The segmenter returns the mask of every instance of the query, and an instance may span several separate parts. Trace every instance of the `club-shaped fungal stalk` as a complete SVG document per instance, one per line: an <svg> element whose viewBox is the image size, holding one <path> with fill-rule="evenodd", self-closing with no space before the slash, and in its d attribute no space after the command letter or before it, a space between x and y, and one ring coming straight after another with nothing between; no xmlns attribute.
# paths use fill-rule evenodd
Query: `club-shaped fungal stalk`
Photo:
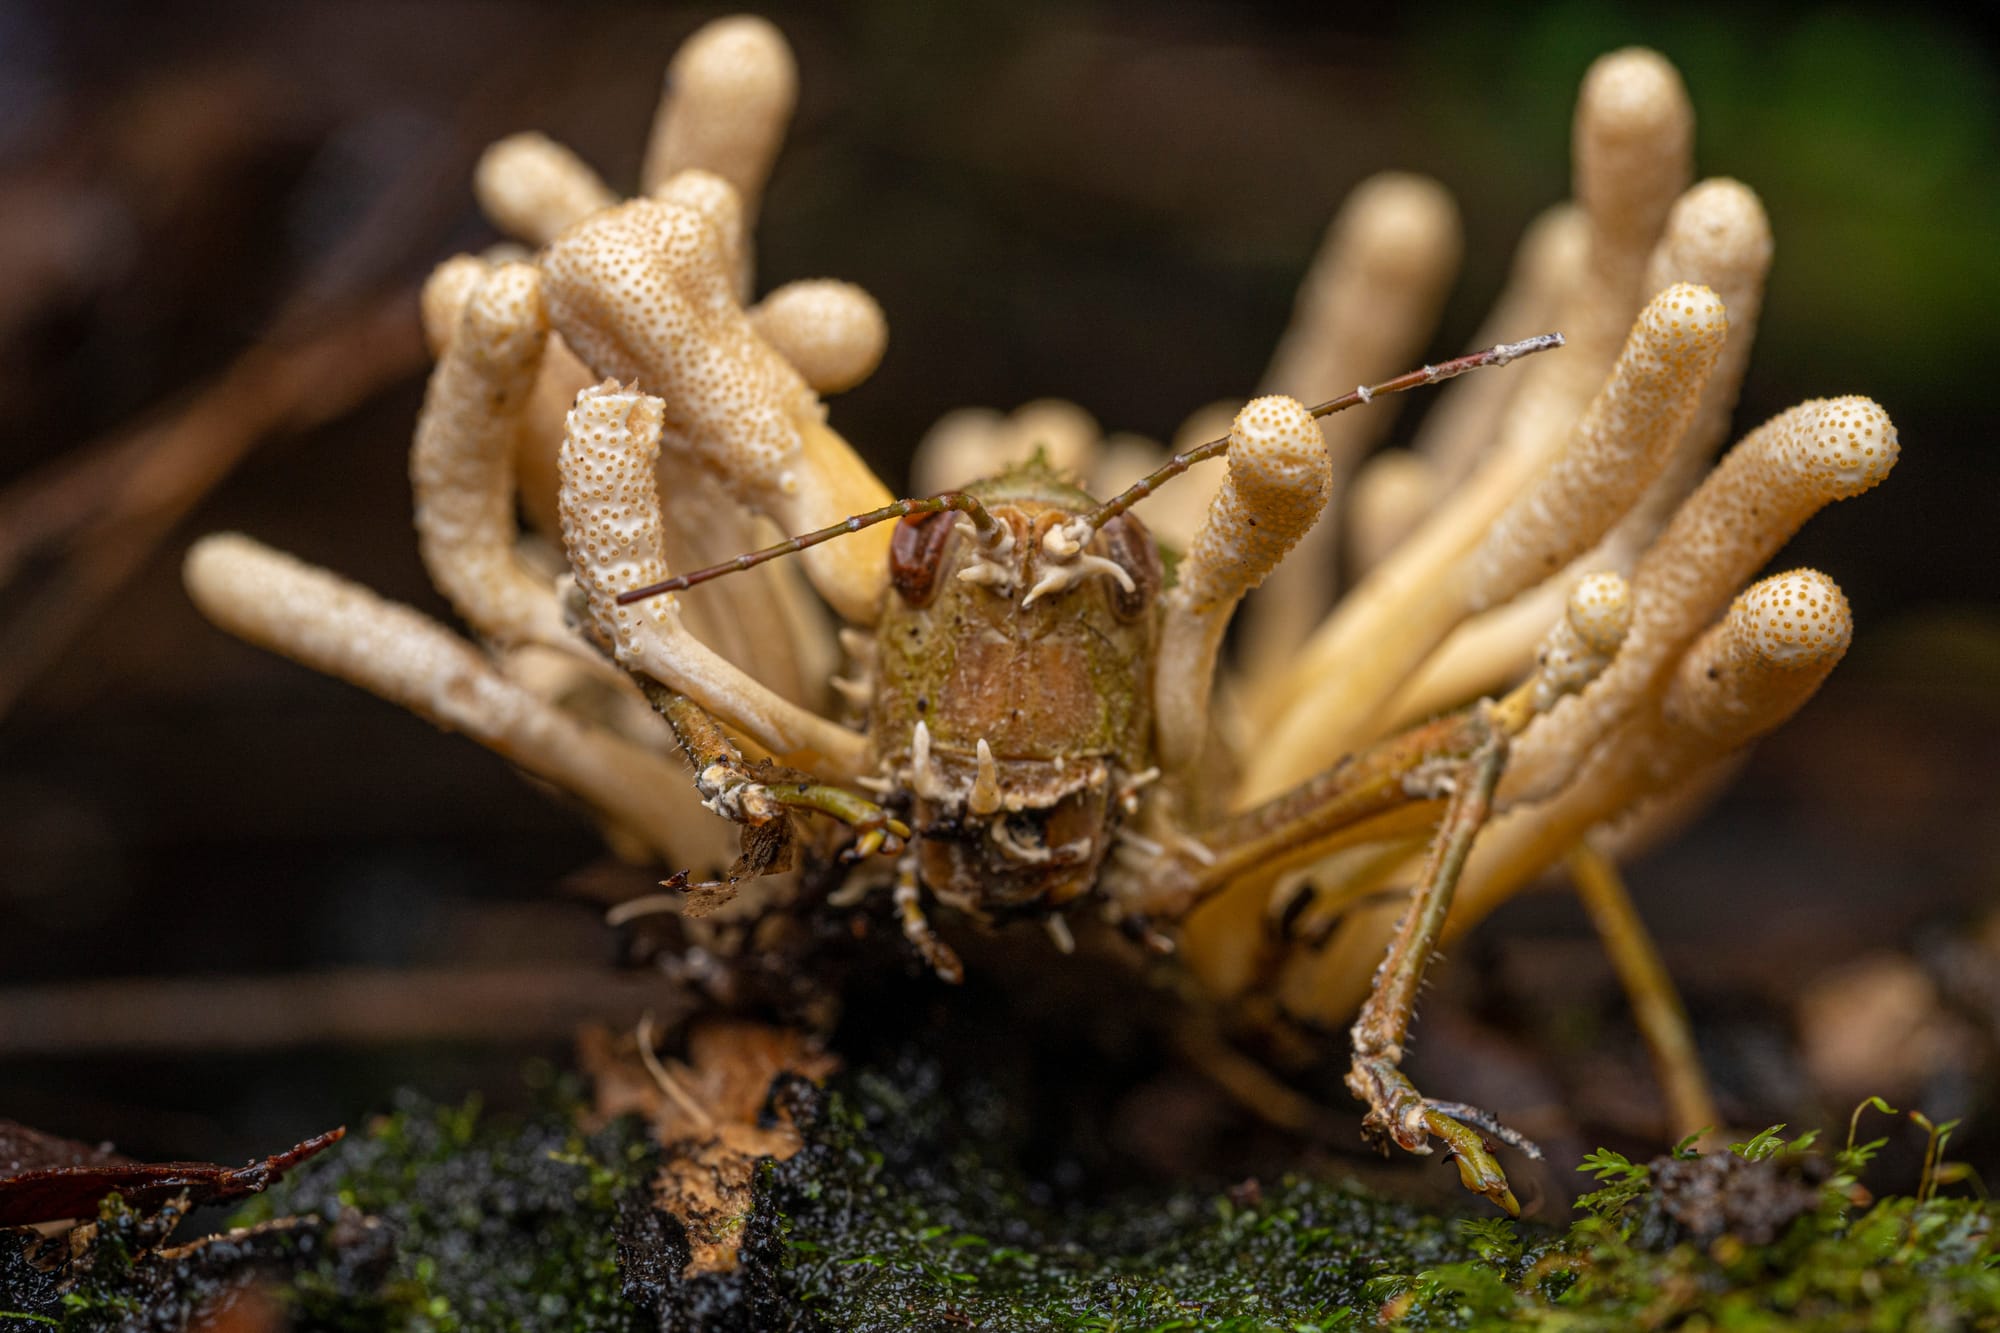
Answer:
<svg viewBox="0 0 2000 1333"><path fill-rule="evenodd" d="M513 456L522 411L536 383L549 330L539 275L532 265L512 262L491 270L470 292L452 335L431 375L412 448L410 465L419 551L432 580L464 620L486 638L502 644L533 643L585 652L566 626L550 580L523 567L517 556ZM456 281L458 269L447 265L445 281Z"/></svg>
<svg viewBox="0 0 2000 1333"><path fill-rule="evenodd" d="M1309 662L1328 664L1317 688L1279 718L1269 742L1252 755L1238 803L1252 805L1300 781L1352 746L1410 672L1461 621L1542 581L1596 544L1647 487L1691 416L1724 340L1728 323L1720 301L1708 289L1679 283L1654 297L1635 324L1610 378L1573 429L1565 448L1493 522L1473 548L1456 558L1437 560L1429 582L1409 585L1410 566L1396 560L1384 565L1314 637L1304 653Z"/></svg>
<svg viewBox="0 0 2000 1333"><path fill-rule="evenodd" d="M1674 282L1696 282L1714 289L1729 314L1729 335L1694 414L1654 482L1599 545L1578 562L1581 567L1629 570L1723 443L1748 360L1772 252L1769 223L1755 193L1735 181L1711 180L1697 185L1678 200L1648 266L1649 279L1662 288ZM1539 634L1575 579L1573 572L1460 624L1409 680L1379 722L1379 729L1390 729L1501 688L1528 668Z"/></svg>
<svg viewBox="0 0 2000 1333"><path fill-rule="evenodd" d="M703 217L713 229L720 246L720 262L725 272L737 272L746 261L745 252L750 242L741 195L729 181L717 173L697 168L688 168L674 174L651 193L655 200L689 209Z"/></svg>
<svg viewBox="0 0 2000 1333"><path fill-rule="evenodd" d="M1423 177L1391 172L1363 181L1342 206L1299 290L1292 317L1262 381L1261 390L1317 402L1357 385L1374 383L1419 359L1459 266L1463 240L1455 203L1441 184ZM1329 509L1246 605L1241 658L1255 678L1267 676L1290 659L1307 632L1329 611L1336 593L1339 536L1336 510ZM1336 486L1342 485L1361 457L1394 423L1396 404L1385 404L1363 411L1336 413L1319 420Z"/></svg>
<svg viewBox="0 0 2000 1333"><path fill-rule="evenodd" d="M1388 449L1375 454L1357 469L1348 488L1346 545L1350 568L1362 573L1378 564L1416 528L1437 503L1445 487L1438 466L1426 455L1407 449ZM1505 376L1477 376L1469 378L1495 380Z"/></svg>
<svg viewBox="0 0 2000 1333"><path fill-rule="evenodd" d="M1836 582L1816 570L1801 569L1763 579L1739 595L1723 619L1703 633L1673 666L1664 692L1652 698L1646 711L1627 720L1616 744L1601 750L1554 800L1505 814L1490 828L1468 864L1450 933L1461 933L1555 861L1586 834L1650 798L1669 794L1791 717L1811 698L1851 644L1852 612Z"/></svg>
<svg viewBox="0 0 2000 1333"><path fill-rule="evenodd" d="M798 75L792 52L778 28L761 17L738 15L712 21L695 32L681 46L668 66L664 91L650 132L642 170L642 189L650 194L678 173L692 167L715 173L733 186L741 200L744 234L733 276L739 298L747 298L751 280L751 251L747 238L753 233L764 187L788 127L797 98Z"/></svg>
<svg viewBox="0 0 2000 1333"><path fill-rule="evenodd" d="M817 394L839 393L856 386L873 373L886 350L888 331L883 311L871 295L855 284L831 279L813 279L791 282L770 292L748 312L751 325L759 336L790 363Z"/></svg>
<svg viewBox="0 0 2000 1333"><path fill-rule="evenodd" d="M1571 288L1580 281L1590 239L1588 219L1575 204L1565 203L1547 209L1529 224L1518 243L1506 286L1470 343L1479 346L1520 338L1544 329L1561 327L1561 316ZM1494 437L1508 405L1533 367L1518 374L1465 376L1445 387L1422 421L1411 448L1434 463L1444 489L1454 486L1475 468Z"/></svg>
<svg viewBox="0 0 2000 1333"><path fill-rule="evenodd" d="M664 415L663 403L653 396L609 383L584 391L571 413L562 454L561 511L565 548L591 617L620 664L685 695L722 721L737 728L785 762L836 782L862 772L867 744L862 737L781 698L696 639L682 624L676 595L668 595L621 607L614 602L618 593L664 580L669 574L655 470Z"/></svg>
<svg viewBox="0 0 2000 1333"><path fill-rule="evenodd" d="M1614 369L1647 296L1638 289L1646 264L1673 202L1690 181L1691 110L1677 72L1658 54L1636 49L1611 54L1592 64L1579 96L1573 127L1573 192L1584 215L1588 239L1581 271L1569 286L1557 325L1569 341L1563 353L1526 368L1478 468L1398 553L1361 583L1281 671L1274 666L1253 696L1253 727L1269 731L1309 695L1323 695L1356 662L1363 643L1372 661L1380 658L1371 644L1402 619L1404 605L1430 597L1455 565L1560 452ZM1380 712L1379 679L1350 709L1355 715L1338 743L1351 744L1366 730L1368 714ZM1399 660L1389 673L1403 679L1417 662Z"/></svg>
<svg viewBox="0 0 2000 1333"><path fill-rule="evenodd" d="M699 807L683 764L581 722L508 678L473 646L414 609L388 602L367 589L237 534L216 534L196 542L185 559L184 578L193 600L212 621L242 638L360 687L448 729L460 731L523 769L564 789L643 839L651 852L669 864L725 865L732 854L722 824Z"/></svg>
<svg viewBox="0 0 2000 1333"><path fill-rule="evenodd" d="M1612 668L1517 743L1502 790L1505 803L1544 799L1567 784L1601 741L1657 694L1689 644L1729 604L1731 597L1822 505L1867 491L1888 475L1899 453L1897 434L1885 411L1864 397L1812 400L1780 414L1741 440L1682 505L1633 572L1635 607L1632 635Z"/></svg>
<svg viewBox="0 0 2000 1333"><path fill-rule="evenodd" d="M474 171L474 188L480 207L490 221L504 233L539 248L576 221L616 202L616 197L594 170L571 150L542 134L524 131L499 140L485 149Z"/></svg>
<svg viewBox="0 0 2000 1333"><path fill-rule="evenodd" d="M1176 584L1166 595L1155 678L1157 752L1163 769L1184 776L1198 763L1209 729L1209 700L1222 637L1239 602L1291 551L1324 510L1332 489L1332 467L1317 423L1297 399L1275 395L1253 400L1237 414L1229 437L1226 478L1179 567Z"/></svg>
<svg viewBox="0 0 2000 1333"><path fill-rule="evenodd" d="M666 406L665 428L676 446L729 488L739 501L789 532L806 532L889 503L890 495L842 438L825 424L819 399L791 365L758 336L734 297L713 226L694 210L653 200L636 200L592 216L557 239L542 256L552 318L573 350L599 373L660 395ZM888 527L882 526L806 551L801 558L816 589L850 622L872 622L886 586Z"/></svg>

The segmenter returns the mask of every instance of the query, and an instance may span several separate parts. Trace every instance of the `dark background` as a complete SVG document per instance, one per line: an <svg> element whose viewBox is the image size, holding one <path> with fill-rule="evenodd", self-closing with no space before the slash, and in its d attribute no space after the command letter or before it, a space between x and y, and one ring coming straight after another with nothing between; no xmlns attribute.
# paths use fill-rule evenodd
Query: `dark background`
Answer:
<svg viewBox="0 0 2000 1333"><path fill-rule="evenodd" d="M1759 752L1734 794L1683 841L1632 869L1634 886L1691 1001L1730 1109L1748 1119L1843 1122L1855 1090L1815 1082L1801 1053L1803 995L1871 995L1855 964L1894 955L1934 987L1909 1020L1940 1051L1865 1088L1972 1119L1958 1140L1975 1160L1995 1159L1989 1080L2000 1002L1979 993L1980 923L2000 895L2000 622L1994 596L1993 314L2000 295L2000 66L1969 29L1924 6L1677 6L1671 15L1603 4L1435 5L1354 15L1333 6L907 3L765 6L796 48L804 88L758 233L760 286L826 273L863 283L889 312L892 347L877 375L832 405L834 423L891 479L928 423L952 407L1068 396L1113 428L1166 436L1190 408L1254 385L1325 223L1355 181L1390 166L1435 174L1458 195L1468 242L1463 275L1432 351L1459 351L1497 288L1519 228L1567 189L1568 118L1582 70L1603 50L1642 41L1679 64L1698 109L1697 172L1740 176L1764 196L1779 251L1739 425L1813 395L1866 392L1891 410L1906 450L1883 489L1822 514L1778 562L1829 569L1854 601L1859 641L1821 699ZM601 974L612 952L589 892L615 876L589 826L485 753L371 698L232 641L197 617L179 588L179 554L199 532L236 527L441 615L410 540L405 454L422 387L410 305L408 367L311 429L274 431L99 599L68 600L76 549L56 543L0 570L0 1114L147 1155L246 1157L380 1105L395 1085L504 1091L525 1054L557 1061L578 1015L629 1019L642 997ZM261 336L301 337L417 283L435 260L494 239L471 206L469 168L485 143L516 128L544 129L630 188L667 56L714 9L630 4L422 3L0 5L0 495L29 499L106 493L117 480L51 482L185 405ZM1550 896L1505 911L1458 960L1438 1010L1501 1026L1576 1107L1585 1135L1645 1134L1651 1089L1605 970L1569 902ZM371 1041L283 1039L332 969L376 987L381 1029ZM478 1016L425 998L463 972L541 979L549 1000ZM75 989L77 982L262 978L261 990Z"/></svg>

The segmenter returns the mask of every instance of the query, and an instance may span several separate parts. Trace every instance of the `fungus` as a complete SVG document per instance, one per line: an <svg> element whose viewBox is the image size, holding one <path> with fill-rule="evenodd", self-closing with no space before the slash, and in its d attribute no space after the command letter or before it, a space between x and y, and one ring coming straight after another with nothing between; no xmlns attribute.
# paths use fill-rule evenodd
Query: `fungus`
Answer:
<svg viewBox="0 0 2000 1333"><path fill-rule="evenodd" d="M1159 759L1170 772L1184 770L1199 758L1209 730L1208 705L1222 636L1239 601L1272 571L1321 515L1331 492L1333 469L1318 424L1299 401L1281 395L1255 399L1237 414L1229 438L1227 475L1181 563L1176 584L1167 594L1154 682Z"/></svg>
<svg viewBox="0 0 2000 1333"><path fill-rule="evenodd" d="M1848 397L1802 403L1767 422L1738 443L1680 508L1634 569L1634 631L1613 668L1518 745L1503 792L1509 801L1544 798L1564 786L1599 742L1661 686L1679 655L1751 575L1824 504L1865 492L1888 475L1899 453L1896 430L1884 411L1867 398Z"/></svg>
<svg viewBox="0 0 2000 1333"><path fill-rule="evenodd" d="M1463 240L1455 203L1442 185L1423 177L1390 171L1357 185L1333 221L1298 293L1291 322L1281 339L1262 380L1262 392L1288 394L1313 403L1361 383L1375 383L1417 360L1458 269ZM1339 536L1334 512L1330 511L1302 535L1291 557L1273 571L1247 607L1243 658L1253 669L1290 661L1304 635L1333 605ZM1340 486L1368 447L1394 422L1393 408L1330 415L1319 421L1335 487Z"/></svg>
<svg viewBox="0 0 2000 1333"><path fill-rule="evenodd" d="M864 381L881 361L889 333L883 312L872 296L855 284L829 279L795 281L774 290L748 312L755 333L788 360L816 393L840 393Z"/></svg>
<svg viewBox="0 0 2000 1333"><path fill-rule="evenodd" d="M863 770L865 743L860 736L782 699L695 638L682 624L676 597L670 595L623 607L616 603L617 594L667 579L664 527L655 473L665 412L660 399L608 383L581 394L570 416L561 458L563 539L593 622L622 665L650 676L740 729L787 762L821 765L826 772L849 777Z"/></svg>
<svg viewBox="0 0 2000 1333"><path fill-rule="evenodd" d="M205 536L190 549L183 570L187 591L204 614L231 633L325 673L362 687L443 727L463 733L511 762L577 797L644 841L655 855L715 865L727 860L726 847L677 762L581 721L510 680L474 647L413 609L392 604L359 586L235 533Z"/></svg>
<svg viewBox="0 0 2000 1333"><path fill-rule="evenodd" d="M1431 577L1412 588L1399 577L1363 585L1304 650L1305 664L1352 661L1332 689L1324 679L1282 714L1278 733L1250 762L1241 799L1245 804L1269 797L1302 779L1350 744L1405 676L1467 615L1506 600L1563 568L1600 538L1650 482L1689 419L1723 343L1727 322L1720 301L1707 289L1677 283L1652 300L1636 323L1608 381L1571 432L1567 446L1488 526L1479 541L1461 554L1428 561ZM1405 575L1408 568L1391 563L1376 573Z"/></svg>
<svg viewBox="0 0 2000 1333"><path fill-rule="evenodd" d="M472 288L430 380L412 448L410 467L420 553L431 578L469 625L498 643L530 642L572 651L580 647L565 625L550 582L523 569L517 557L512 469L519 418L537 379L549 333L539 274L531 264L509 263L485 273ZM465 268L450 262L442 271L444 283L456 285Z"/></svg>
<svg viewBox="0 0 2000 1333"><path fill-rule="evenodd" d="M482 211L500 230L534 246L544 245L573 223L615 202L615 196L592 168L568 148L541 134L529 132L507 136L485 150L474 171L474 190Z"/></svg>
<svg viewBox="0 0 2000 1333"><path fill-rule="evenodd" d="M663 396L664 426L678 450L720 480L741 503L791 532L808 531L890 502L890 495L841 437L826 426L818 399L796 370L756 335L720 262L716 232L706 219L689 208L653 200L635 200L592 216L558 238L541 257L552 318L568 343L600 376L636 382ZM888 529L879 528L809 549L802 557L815 588L850 621L872 622L884 588Z"/></svg>
<svg viewBox="0 0 2000 1333"><path fill-rule="evenodd" d="M646 147L641 188L650 193L690 167L712 172L730 184L740 198L744 233L734 277L739 295L747 294L751 283L749 235L754 229L764 187L796 104L798 76L790 48L776 27L760 17L742 15L713 20L688 38L668 66L665 88Z"/></svg>

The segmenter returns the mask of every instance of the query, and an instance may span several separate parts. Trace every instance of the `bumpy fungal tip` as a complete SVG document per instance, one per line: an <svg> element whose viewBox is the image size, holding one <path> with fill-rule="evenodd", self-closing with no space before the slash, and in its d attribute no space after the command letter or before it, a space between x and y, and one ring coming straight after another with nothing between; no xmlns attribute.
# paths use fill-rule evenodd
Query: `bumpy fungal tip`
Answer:
<svg viewBox="0 0 2000 1333"><path fill-rule="evenodd" d="M749 313L754 330L793 365L815 391L823 394L844 391L864 381L880 363L888 340L887 321L879 304L860 286L830 278L792 282L773 291Z"/></svg>
<svg viewBox="0 0 2000 1333"><path fill-rule="evenodd" d="M1609 656L1615 653L1625 637L1632 621L1633 601L1630 585L1622 575L1614 572L1596 572L1584 576L1571 592L1566 605L1566 619L1580 641L1594 653Z"/></svg>
<svg viewBox="0 0 2000 1333"><path fill-rule="evenodd" d="M721 238L732 268L742 246L745 229L744 207L741 193L728 180L712 171L692 167L677 172L652 193L655 200L689 209L703 217Z"/></svg>
<svg viewBox="0 0 2000 1333"><path fill-rule="evenodd" d="M427 345L434 358L440 356L455 334L459 320L473 292L490 272L490 266L486 260L470 254L459 254L438 264L423 284L420 296L420 315Z"/></svg>
<svg viewBox="0 0 2000 1333"><path fill-rule="evenodd" d="M1768 269L1774 244L1768 216L1756 192L1737 180L1716 177L1694 185L1674 203L1653 262L1652 274L1662 285L1678 276L1702 275L1711 281L1742 280L1745 275L1760 275Z"/></svg>
<svg viewBox="0 0 2000 1333"><path fill-rule="evenodd" d="M1898 434L1886 411L1867 397L1848 396L1811 402L1781 447L1788 462L1820 487L1829 498L1849 498L1873 488L1889 474L1899 456Z"/></svg>
<svg viewBox="0 0 2000 1333"><path fill-rule="evenodd" d="M462 332L474 354L501 363L515 363L539 354L545 342L549 326L539 269L528 262L509 262L493 270L473 290L464 311Z"/></svg>
<svg viewBox="0 0 2000 1333"><path fill-rule="evenodd" d="M768 20L756 15L735 15L713 20L692 34L678 50L670 65L669 78L677 87L699 87L705 100L744 102L762 105L778 102L789 104L796 91L797 69L789 46L779 29Z"/></svg>
<svg viewBox="0 0 2000 1333"><path fill-rule="evenodd" d="M1850 606L1838 585L1828 576L1814 569L1801 569L1763 579L1740 595L1729 612L1730 634L1757 660L1776 669L1794 670L1837 659L1844 654L1852 639L1853 621Z"/></svg>
<svg viewBox="0 0 2000 1333"><path fill-rule="evenodd" d="M543 243L585 215L616 202L612 194L589 165L566 147L539 133L523 132L500 139L486 149L474 170L474 191L482 210L503 232L535 244Z"/></svg>
<svg viewBox="0 0 2000 1333"><path fill-rule="evenodd" d="M1331 462L1316 421L1298 400L1273 394L1253 400L1238 412L1230 433L1227 480L1214 497L1180 569L1182 596L1196 610L1229 604L1262 581L1317 520L1331 492Z"/></svg>
<svg viewBox="0 0 2000 1333"><path fill-rule="evenodd" d="M1577 126L1581 144L1615 149L1692 131L1692 110L1683 81L1673 64L1659 52L1633 46L1609 53L1592 62L1579 92Z"/></svg>
<svg viewBox="0 0 2000 1333"><path fill-rule="evenodd" d="M608 382L582 390L566 421L560 502L563 541L579 582L589 594L593 613L606 630L619 636L641 620L666 618L678 603L671 595L634 606L616 606L616 595L667 578L654 469L659 450L664 405L653 396Z"/></svg>
<svg viewBox="0 0 2000 1333"><path fill-rule="evenodd" d="M1452 262L1461 241L1457 204L1444 185L1428 177L1402 172L1383 172L1365 181L1354 190L1335 225L1347 231L1346 241L1366 257L1366 266L1383 280L1432 283L1440 264Z"/></svg>
<svg viewBox="0 0 2000 1333"><path fill-rule="evenodd" d="M1282 394L1255 398L1236 413L1232 426L1227 456L1230 485L1256 508L1256 525L1288 544L1309 528L1326 501L1331 485L1331 464L1317 422L1300 401Z"/></svg>
<svg viewBox="0 0 2000 1333"><path fill-rule="evenodd" d="M1693 377L1707 375L1728 335L1728 316L1723 301L1710 287L1689 283L1676 283L1657 294L1641 312L1628 346L1635 348L1643 345L1670 390L1679 391Z"/></svg>

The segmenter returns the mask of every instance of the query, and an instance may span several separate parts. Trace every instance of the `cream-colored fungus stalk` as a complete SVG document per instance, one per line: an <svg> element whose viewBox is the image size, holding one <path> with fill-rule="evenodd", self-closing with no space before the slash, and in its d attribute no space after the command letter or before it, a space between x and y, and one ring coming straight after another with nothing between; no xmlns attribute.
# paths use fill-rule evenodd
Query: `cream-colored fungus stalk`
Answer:
<svg viewBox="0 0 2000 1333"><path fill-rule="evenodd" d="M788 127L797 98L798 74L789 45L775 26L759 16L739 15L713 20L687 38L668 66L664 91L646 147L641 179L642 189L649 194L689 167L712 172L733 186L741 200L743 231L739 262L733 267L738 297L748 297L752 267L749 237L753 233L765 185Z"/></svg>
<svg viewBox="0 0 2000 1333"><path fill-rule="evenodd" d="M1463 240L1455 203L1442 185L1424 177L1392 172L1368 179L1354 190L1332 223L1297 296L1291 322L1278 345L1261 385L1262 392L1287 394L1312 403L1392 375L1418 360L1458 269ZM1289 558L1268 577L1245 609L1243 660L1258 674L1288 661L1310 629L1330 609L1335 597L1340 539L1335 506L1303 536ZM1320 420L1336 489L1395 419L1393 402L1367 410L1332 414Z"/></svg>
<svg viewBox="0 0 2000 1333"><path fill-rule="evenodd" d="M1646 296L1639 291L1645 265L1675 198L1691 178L1692 113L1678 74L1653 52L1628 49L1593 63L1579 96L1573 130L1573 191L1584 216L1587 240L1581 269L1568 285L1556 325L1570 341L1561 354L1525 366L1482 462L1420 530L1363 581L1287 664L1272 664L1255 694L1255 726L1272 729L1307 695L1328 691L1356 661L1378 660L1371 645L1402 618L1403 606L1425 598L1559 451L1611 371ZM1374 681L1347 728L1323 738L1337 748L1354 742L1380 705ZM1417 664L1398 656L1393 671L1399 677ZM1252 786L1270 792L1268 780Z"/></svg>
<svg viewBox="0 0 2000 1333"><path fill-rule="evenodd" d="M1372 910L1362 900L1392 883L1395 876L1413 870L1417 842L1391 839L1325 861L1311 878L1309 893L1314 900L1305 914L1338 923L1322 949L1303 950L1283 960L1273 989L1286 1012L1311 1021L1332 1024L1349 1015L1356 1000L1353 984L1357 957L1380 958L1397 924L1398 913ZM1562 699L1589 684L1614 658L1631 628L1632 592L1623 576L1602 571L1582 578L1571 592L1538 649L1534 673L1486 713L1492 724L1513 735L1532 725Z"/></svg>
<svg viewBox="0 0 2000 1333"><path fill-rule="evenodd" d="M419 550L431 578L461 616L484 637L503 644L530 642L576 650L580 646L566 627L549 579L523 567L516 554L513 469L516 431L539 372L548 330L539 272L531 265L514 263L491 270L473 287L430 379L411 454L410 466ZM444 281L455 283L462 269L448 264Z"/></svg>
<svg viewBox="0 0 2000 1333"><path fill-rule="evenodd" d="M1613 568L1629 572L1681 498L1691 489L1726 437L1753 340L1772 252L1772 237L1762 205L1753 192L1735 181L1710 180L1693 187L1676 203L1648 266L1648 281L1657 291L1676 281L1708 285L1722 301L1729 317L1729 335L1695 412L1653 484L1596 549L1578 561L1578 568ZM1380 729L1392 728L1497 689L1527 670L1540 629L1559 606L1575 576L1574 571L1460 625L1416 673L1380 720Z"/></svg>
<svg viewBox="0 0 2000 1333"><path fill-rule="evenodd" d="M1531 223L1518 243L1506 286L1470 343L1474 346L1493 345L1561 327L1560 314L1573 287L1581 281L1590 242L1589 220L1575 204L1565 203L1548 208ZM1532 367L1519 374L1465 376L1444 387L1422 422L1411 447L1434 464L1446 489L1457 484L1479 464L1510 404Z"/></svg>
<svg viewBox="0 0 2000 1333"><path fill-rule="evenodd" d="M725 484L740 502L790 532L808 531L886 504L892 497L840 436L827 427L818 397L790 364L758 336L734 295L712 225L693 209L653 200L636 200L592 216L556 240L542 257L552 318L571 348L601 375L636 383L665 402L665 428L679 449ZM817 545L800 556L815 587L850 622L872 622L886 586L887 527L878 526L838 542Z"/></svg>
<svg viewBox="0 0 2000 1333"><path fill-rule="evenodd" d="M503 675L483 654L436 622L323 570L236 534L216 534L194 544L185 560L184 577L189 593L206 616L234 634L330 675L360 686L447 729L462 732L521 768L574 794L618 825L642 837L652 855L686 864L721 865L729 860L729 840L716 836L720 824L701 809L683 765L576 719Z"/></svg>
<svg viewBox="0 0 2000 1333"><path fill-rule="evenodd" d="M736 727L787 763L848 780L864 769L864 738L780 697L696 639L682 624L677 595L668 595L625 606L615 604L617 594L667 579L664 527L655 475L665 412L659 398L609 383L584 391L570 415L562 456L561 513L565 546L592 619L620 663L688 696L716 717Z"/></svg>
<svg viewBox="0 0 2000 1333"><path fill-rule="evenodd" d="M1734 592L1823 505L1867 491L1887 476L1900 452L1896 432L1885 411L1867 398L1845 397L1804 403L1765 423L1736 446L1680 508L1634 570L1635 623L1626 647L1611 669L1518 743L1502 791L1506 801L1544 799L1566 785L1600 742L1662 688L1679 655L1730 600Z"/></svg>
<svg viewBox="0 0 2000 1333"><path fill-rule="evenodd" d="M1348 490L1346 546L1350 569L1363 573L1378 564L1416 528L1437 503L1445 488L1439 469L1427 456L1408 449L1387 449L1369 458L1355 473Z"/></svg>
<svg viewBox="0 0 2000 1333"><path fill-rule="evenodd" d="M879 364L888 344L887 320L875 299L857 285L833 279L812 279L792 282L773 290L748 312L755 333L790 362L815 392L822 394L840 393L864 381Z"/></svg>
<svg viewBox="0 0 2000 1333"><path fill-rule="evenodd" d="M1176 585L1166 594L1154 684L1158 757L1167 772L1185 774L1199 759L1209 731L1209 701L1223 635L1240 600L1280 562L1321 515L1332 489L1332 467L1317 423L1296 399L1274 395L1253 400L1238 413L1229 438L1226 478L1179 567Z"/></svg>
<svg viewBox="0 0 2000 1333"><path fill-rule="evenodd" d="M1849 647L1853 631L1852 611L1836 582L1817 570L1801 569L1763 579L1738 596L1723 619L1703 633L1673 667L1664 690L1644 712L1629 719L1617 745L1604 748L1554 800L1502 816L1486 834L1467 866L1451 931L1463 932L1587 834L1650 798L1669 795L1755 739L1782 724L1810 699Z"/></svg>
<svg viewBox="0 0 2000 1333"><path fill-rule="evenodd" d="M474 171L474 190L482 210L500 231L539 248L581 218L615 203L617 197L590 166L568 148L539 133L523 132L498 140L483 153Z"/></svg>
<svg viewBox="0 0 2000 1333"><path fill-rule="evenodd" d="M1557 572L1596 543L1648 486L1692 414L1724 340L1727 323L1720 301L1708 289L1679 284L1661 293L1644 310L1604 387L1575 426L1563 451L1499 514L1469 551L1440 565L1424 584L1411 588L1396 580L1366 582L1307 645L1306 658L1328 664L1326 678L1277 719L1269 742L1251 756L1239 804L1260 802L1302 780L1353 745L1407 676L1466 616L1506 600ZM1369 600L1399 592L1394 601Z"/></svg>

